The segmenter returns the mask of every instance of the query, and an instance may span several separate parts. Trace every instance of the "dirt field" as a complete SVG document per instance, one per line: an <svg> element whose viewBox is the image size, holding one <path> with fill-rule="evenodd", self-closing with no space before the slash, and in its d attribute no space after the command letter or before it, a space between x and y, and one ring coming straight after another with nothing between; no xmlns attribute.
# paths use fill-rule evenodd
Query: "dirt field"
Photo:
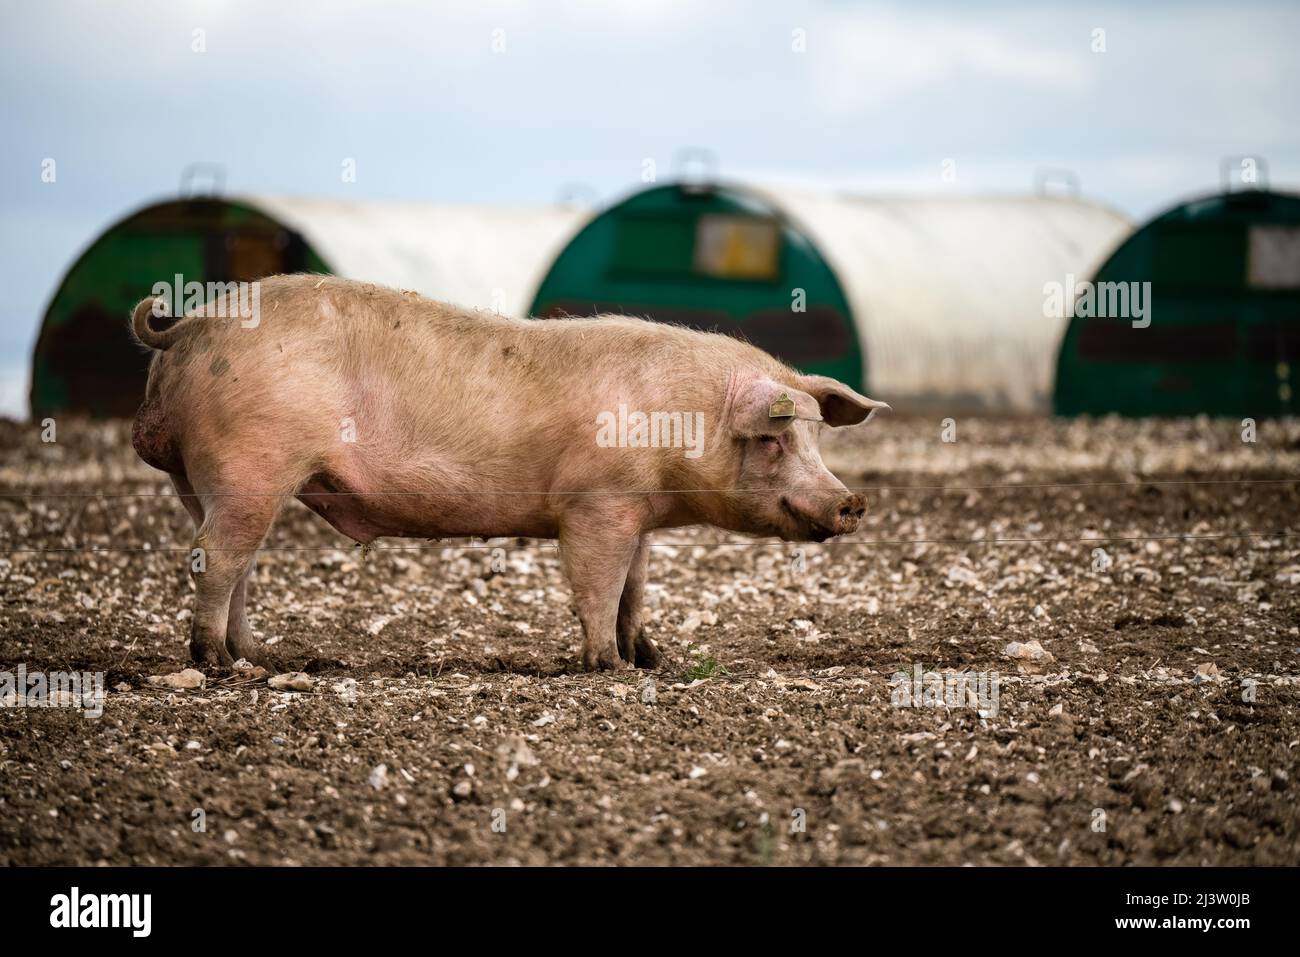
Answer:
<svg viewBox="0 0 1300 957"><path fill-rule="evenodd" d="M576 664L579 631L552 546L508 541L495 573L491 548L386 540L366 556L297 504L287 509L258 565L251 620L284 671L308 671L312 690L281 693L246 675L208 673L204 690L165 691L147 680L187 667L189 520L161 477L134 459L124 424L59 423L58 443L42 444L37 427L0 423L0 670L105 672L108 692L99 720L72 708L0 708L0 864L1300 864L1300 716L1300 423L1265 423L1249 445L1234 422L959 421L956 443L940 442L938 422L892 417L827 446L827 462L850 484L870 487L868 519L854 541L803 546L802 570L794 546L701 530L661 532L651 562L650 627L666 658L657 672L584 675ZM921 669L999 675L997 706L894 707L891 675ZM1008 644L1038 641L1052 660L1010 658Z"/></svg>

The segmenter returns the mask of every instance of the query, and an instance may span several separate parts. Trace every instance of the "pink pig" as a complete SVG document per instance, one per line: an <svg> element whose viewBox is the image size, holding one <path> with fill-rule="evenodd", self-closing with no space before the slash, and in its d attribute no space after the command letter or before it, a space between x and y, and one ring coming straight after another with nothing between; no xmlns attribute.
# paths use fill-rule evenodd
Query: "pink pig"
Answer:
<svg viewBox="0 0 1300 957"><path fill-rule="evenodd" d="M193 546L205 551L207 569L196 576L197 598L190 643L193 660L228 665L236 658L261 659L245 614L246 587L255 554L286 499L296 497L344 534L364 544L383 536L420 538L521 536L557 539L583 630L582 658L585 668L655 667L660 654L641 626L649 531L705 523L738 532L817 541L856 530L865 505L825 468L817 446L820 428L858 424L883 405L828 377L800 374L764 352L734 338L628 318L521 320L465 310L393 290L332 277L292 275L261 280L257 316L239 316L216 301L157 332L149 317L164 315L161 300L147 299L136 306L131 324L138 341L154 350L145 398L134 423L133 444L142 460L167 473L198 528Z"/></svg>

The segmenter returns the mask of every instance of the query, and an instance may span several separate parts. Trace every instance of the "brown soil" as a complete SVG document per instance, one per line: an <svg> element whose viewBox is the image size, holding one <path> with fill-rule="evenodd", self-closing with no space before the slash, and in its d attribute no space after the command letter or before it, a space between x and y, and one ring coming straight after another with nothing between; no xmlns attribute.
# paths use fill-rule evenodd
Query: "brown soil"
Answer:
<svg viewBox="0 0 1300 957"><path fill-rule="evenodd" d="M707 529L661 532L651 561L650 630L666 657L656 673L583 675L575 664L579 631L550 545L504 542L505 571L492 572L490 547L385 541L366 556L297 504L286 512L259 563L251 604L254 627L286 669L311 673L311 692L279 692L244 676L210 673L205 690L163 692L146 680L187 666L189 520L164 481L132 456L125 424L60 423L58 443L41 444L37 427L0 422L0 669L104 671L109 691L100 720L69 708L0 708L0 864L607 864L1300 864L1300 814L1295 799L1300 730L1300 538L1294 537L1300 497L1300 426L1267 422L1252 446L1234 422L1062 422L1014 419L961 422L956 444L941 443L938 423L894 417L833 442L826 459L848 482L873 488L861 541L803 546L802 573L790 544L747 541ZM1001 674L997 713L966 707L892 708L890 675L922 668ZM1037 640L1055 661L1018 668L1006 645ZM355 678L355 702L333 686Z"/></svg>

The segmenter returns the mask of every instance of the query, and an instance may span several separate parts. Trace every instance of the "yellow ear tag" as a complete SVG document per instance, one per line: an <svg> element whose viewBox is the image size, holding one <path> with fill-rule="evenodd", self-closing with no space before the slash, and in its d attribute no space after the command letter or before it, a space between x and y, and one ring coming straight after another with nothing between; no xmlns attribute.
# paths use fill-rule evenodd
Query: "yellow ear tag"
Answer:
<svg viewBox="0 0 1300 957"><path fill-rule="evenodd" d="M787 393L783 392L769 407L769 418L791 418L795 416L795 402Z"/></svg>

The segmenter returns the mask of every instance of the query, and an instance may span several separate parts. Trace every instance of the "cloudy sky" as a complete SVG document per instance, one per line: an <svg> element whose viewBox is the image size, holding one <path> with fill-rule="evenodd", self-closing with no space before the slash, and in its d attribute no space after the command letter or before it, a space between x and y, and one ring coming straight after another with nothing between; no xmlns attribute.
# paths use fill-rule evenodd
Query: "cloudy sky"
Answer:
<svg viewBox="0 0 1300 957"><path fill-rule="evenodd" d="M181 168L194 160L223 164L229 191L484 203L548 204L570 183L606 199L635 187L649 158L666 178L683 146L711 149L724 175L873 191L1025 191L1041 166L1073 169L1087 194L1139 218L1217 184L1223 156L1263 155L1279 188L1300 186L1300 5L1292 2L1180 3L920 3L591 0L587 2L242 2L238 0L44 0L5 7L0 48L0 413L25 414L26 367L43 310L63 270L96 233L137 205L176 194ZM42 162L56 160L57 182L42 183ZM341 163L355 159L356 182L342 183ZM944 160L955 161L956 181L941 180Z"/></svg>

